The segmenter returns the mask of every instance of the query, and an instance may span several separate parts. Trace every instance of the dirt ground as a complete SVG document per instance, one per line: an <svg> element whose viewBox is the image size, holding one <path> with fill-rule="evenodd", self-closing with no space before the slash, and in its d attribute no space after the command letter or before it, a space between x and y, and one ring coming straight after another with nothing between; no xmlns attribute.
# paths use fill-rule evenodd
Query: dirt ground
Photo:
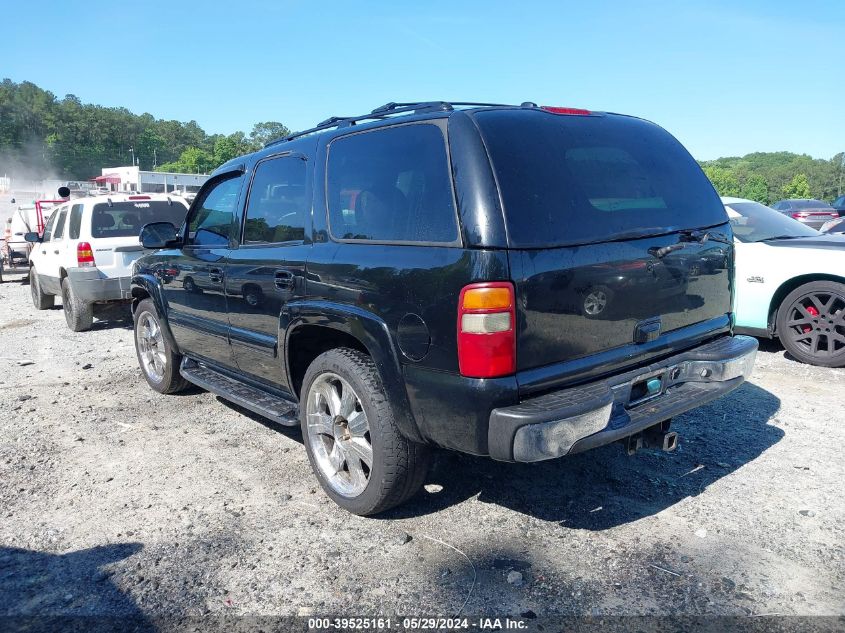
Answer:
<svg viewBox="0 0 845 633"><path fill-rule="evenodd" d="M530 465L507 464L441 452L422 492L410 504L379 518L355 518L325 498L310 470L298 431L278 427L198 390L179 396L162 396L149 389L139 373L128 322L97 323L92 332L75 334L66 328L61 308L37 313L31 304L28 286L6 282L0 290L0 615L55 614L144 616L222 614L293 615L462 614L522 616L644 614L845 615L845 459L845 371L811 367L790 360L777 344L763 341L752 380L730 396L678 418L672 427L682 436L679 449L671 454L644 452L629 458L617 444L562 460Z"/></svg>

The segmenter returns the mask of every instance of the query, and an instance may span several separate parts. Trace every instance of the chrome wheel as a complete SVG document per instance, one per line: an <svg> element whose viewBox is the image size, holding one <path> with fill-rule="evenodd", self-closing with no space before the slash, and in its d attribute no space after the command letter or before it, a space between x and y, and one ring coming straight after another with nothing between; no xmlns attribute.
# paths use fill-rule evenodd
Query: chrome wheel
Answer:
<svg viewBox="0 0 845 633"><path fill-rule="evenodd" d="M604 311L608 301L606 293L601 290L594 290L587 295L584 301L584 311L587 315L594 316L599 314Z"/></svg>
<svg viewBox="0 0 845 633"><path fill-rule="evenodd" d="M163 380L166 367L165 345L160 325L152 314L144 311L139 317L136 333L139 355L141 360L142 368L149 378L155 382L159 382Z"/></svg>
<svg viewBox="0 0 845 633"><path fill-rule="evenodd" d="M372 469L373 457L369 423L360 399L346 380L330 371L318 376L312 383L307 396L306 412L307 438L317 467L334 492L346 497L355 497L361 494L367 486Z"/></svg>

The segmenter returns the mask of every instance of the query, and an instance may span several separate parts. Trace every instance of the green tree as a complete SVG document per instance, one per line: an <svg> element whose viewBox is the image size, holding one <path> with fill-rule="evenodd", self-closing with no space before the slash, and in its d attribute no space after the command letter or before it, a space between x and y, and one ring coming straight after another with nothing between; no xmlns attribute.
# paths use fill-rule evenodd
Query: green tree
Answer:
<svg viewBox="0 0 845 633"><path fill-rule="evenodd" d="M195 147L190 147L183 151L178 160L173 162L163 164L158 167L156 171L169 172L200 174L208 173L214 169L216 165L212 154L205 150Z"/></svg>
<svg viewBox="0 0 845 633"><path fill-rule="evenodd" d="M756 201L766 205L772 202L769 198L769 186L765 178L761 174L752 173L746 179L741 188L741 192L740 197Z"/></svg>
<svg viewBox="0 0 845 633"><path fill-rule="evenodd" d="M291 131L286 126L281 123L272 121L255 123L250 135L250 139L254 145L255 149L259 149L269 142L290 135Z"/></svg>
<svg viewBox="0 0 845 633"><path fill-rule="evenodd" d="M800 173L795 175L791 181L782 188L783 193L786 198L811 198L811 192L806 174Z"/></svg>
<svg viewBox="0 0 845 633"><path fill-rule="evenodd" d="M734 173L729 169L716 166L709 166L704 168L705 173L712 183L717 192L722 196L739 196L740 192L740 185Z"/></svg>

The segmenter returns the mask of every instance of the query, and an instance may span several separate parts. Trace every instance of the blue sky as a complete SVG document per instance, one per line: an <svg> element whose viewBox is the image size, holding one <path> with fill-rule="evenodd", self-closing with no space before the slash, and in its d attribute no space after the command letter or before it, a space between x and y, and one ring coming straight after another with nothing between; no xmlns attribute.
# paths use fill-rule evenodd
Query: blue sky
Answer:
<svg viewBox="0 0 845 633"><path fill-rule="evenodd" d="M0 50L0 77L32 81L60 97L72 92L85 102L124 107L165 119L196 120L208 133L248 132L256 121L277 120L300 130L330 116L360 114L389 101L445 99L565 105L633 114L656 121L678 137L698 159L786 149L828 159L845 147L845 0L764 0L536 2L332 2L158 2L43 1L5 2ZM51 41L45 28L62 24L64 31Z"/></svg>

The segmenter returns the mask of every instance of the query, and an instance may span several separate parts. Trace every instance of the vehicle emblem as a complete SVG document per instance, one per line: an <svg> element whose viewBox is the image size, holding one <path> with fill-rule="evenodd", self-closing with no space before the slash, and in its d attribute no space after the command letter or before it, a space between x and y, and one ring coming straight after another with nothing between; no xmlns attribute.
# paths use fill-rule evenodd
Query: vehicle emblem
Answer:
<svg viewBox="0 0 845 633"><path fill-rule="evenodd" d="M747 282L752 283L764 283L764 278L761 276L751 276L747 278Z"/></svg>

